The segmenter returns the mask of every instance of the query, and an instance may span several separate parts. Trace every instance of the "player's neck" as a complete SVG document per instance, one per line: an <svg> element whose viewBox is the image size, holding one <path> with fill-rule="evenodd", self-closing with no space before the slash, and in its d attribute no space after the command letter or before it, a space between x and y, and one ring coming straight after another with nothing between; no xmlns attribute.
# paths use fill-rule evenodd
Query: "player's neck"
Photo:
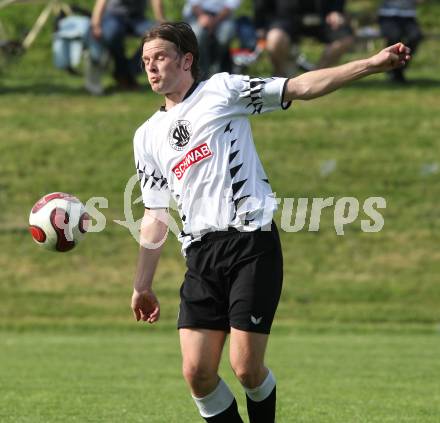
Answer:
<svg viewBox="0 0 440 423"><path fill-rule="evenodd" d="M191 88L194 83L194 79L192 77L185 79L176 91L172 93L165 94L165 106L166 110L170 110L173 107L182 102L185 98L187 93Z"/></svg>

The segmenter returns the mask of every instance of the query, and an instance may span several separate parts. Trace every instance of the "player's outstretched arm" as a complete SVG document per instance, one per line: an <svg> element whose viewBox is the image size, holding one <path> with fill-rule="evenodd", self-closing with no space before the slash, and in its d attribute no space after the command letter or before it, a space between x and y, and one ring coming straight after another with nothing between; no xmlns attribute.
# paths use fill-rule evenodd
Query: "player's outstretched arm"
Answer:
<svg viewBox="0 0 440 423"><path fill-rule="evenodd" d="M336 67L311 71L289 80L285 92L283 101L290 101L299 99L304 100L308 100L322 96L334 91L350 82L375 73L385 72L405 65L411 58L410 53L410 49L400 42L384 49L378 53L369 58L350 62Z"/></svg>
<svg viewBox="0 0 440 423"><path fill-rule="evenodd" d="M165 209L152 210L146 209L142 220L140 234L140 249L138 259L131 305L134 316L137 321L142 320L152 324L160 318L160 306L156 296L152 289L153 278L168 231L168 211Z"/></svg>

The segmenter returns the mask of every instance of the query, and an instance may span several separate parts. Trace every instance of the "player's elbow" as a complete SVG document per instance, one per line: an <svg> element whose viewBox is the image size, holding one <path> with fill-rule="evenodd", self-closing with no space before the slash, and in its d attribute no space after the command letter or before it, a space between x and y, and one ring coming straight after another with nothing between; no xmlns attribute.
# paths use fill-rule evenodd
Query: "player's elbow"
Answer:
<svg viewBox="0 0 440 423"><path fill-rule="evenodd" d="M284 97L284 101L304 100L308 100L313 98L313 87L308 81L304 81L301 77L296 77L298 78L293 78L289 80L287 86L286 93Z"/></svg>
<svg viewBox="0 0 440 423"><path fill-rule="evenodd" d="M146 209L142 221L140 230L140 234L141 244L162 245L166 238L168 233L168 228L169 214L166 209Z"/></svg>

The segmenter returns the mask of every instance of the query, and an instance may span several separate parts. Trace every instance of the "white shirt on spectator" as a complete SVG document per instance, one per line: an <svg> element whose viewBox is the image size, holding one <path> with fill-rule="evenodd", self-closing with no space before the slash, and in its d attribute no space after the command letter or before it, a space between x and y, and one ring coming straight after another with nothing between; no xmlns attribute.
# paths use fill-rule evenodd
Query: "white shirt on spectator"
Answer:
<svg viewBox="0 0 440 423"><path fill-rule="evenodd" d="M220 12L225 8L229 9L234 10L239 7L241 0L187 0L187 4L185 9L189 9L195 6L198 6L206 12L210 12L216 14Z"/></svg>

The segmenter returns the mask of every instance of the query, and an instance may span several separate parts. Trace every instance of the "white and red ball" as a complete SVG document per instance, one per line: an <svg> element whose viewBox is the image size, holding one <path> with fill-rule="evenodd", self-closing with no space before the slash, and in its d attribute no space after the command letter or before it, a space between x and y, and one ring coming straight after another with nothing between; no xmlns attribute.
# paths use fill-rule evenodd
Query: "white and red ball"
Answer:
<svg viewBox="0 0 440 423"><path fill-rule="evenodd" d="M29 231L37 244L49 250L63 252L73 249L81 240L86 232L90 218L86 212L84 206L79 199L70 194L59 192L55 192L46 195L39 200L32 208L29 218Z"/></svg>

